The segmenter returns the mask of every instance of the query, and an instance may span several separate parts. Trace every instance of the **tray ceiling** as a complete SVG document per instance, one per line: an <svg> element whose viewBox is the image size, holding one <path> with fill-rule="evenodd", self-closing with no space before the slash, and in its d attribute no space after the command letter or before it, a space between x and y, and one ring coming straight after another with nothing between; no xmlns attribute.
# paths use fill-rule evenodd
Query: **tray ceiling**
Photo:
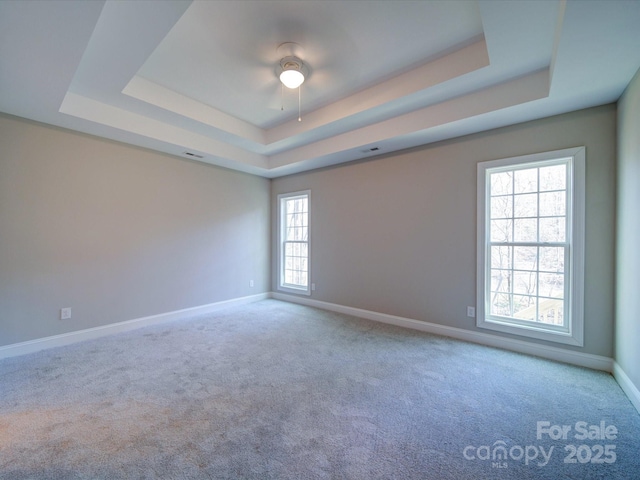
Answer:
<svg viewBox="0 0 640 480"><path fill-rule="evenodd" d="M632 1L387 1L169 1L9 1L0 2L0 111L176 155L268 177L273 177L368 157L488 129L616 101L640 65L640 2ZM310 74L301 88L302 122L298 122L298 91L283 90L275 73L278 44L294 41L302 46Z"/></svg>

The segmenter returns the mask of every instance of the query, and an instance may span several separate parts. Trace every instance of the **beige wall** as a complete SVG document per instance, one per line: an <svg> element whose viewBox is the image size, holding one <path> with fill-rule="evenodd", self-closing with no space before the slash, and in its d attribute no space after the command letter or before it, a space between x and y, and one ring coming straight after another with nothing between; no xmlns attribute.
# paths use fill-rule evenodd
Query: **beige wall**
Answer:
<svg viewBox="0 0 640 480"><path fill-rule="evenodd" d="M475 306L476 254L476 164L482 161L585 145L587 158L586 223L585 348L557 346L605 356L613 355L616 105L607 105L464 137L362 162L277 179L272 182L272 216L275 223L277 194L311 188L311 275L316 287L313 299L476 331L475 320L466 316L466 306ZM277 269L272 262L272 284L275 291Z"/></svg>
<svg viewBox="0 0 640 480"><path fill-rule="evenodd" d="M312 192L312 281L317 284L314 299L473 330L476 321L466 316L466 305L475 305L476 244L476 164L480 161L583 145L587 146L587 234L585 348L576 350L607 356L613 356L616 106L608 105L473 135L370 160L277 179L271 182L271 219L268 180L0 115L0 346L18 342L269 291L275 284L275 265L269 279L269 258L277 258L269 246L271 224L275 225L275 195L310 188ZM73 307L72 320L58 320L60 307ZM630 350L619 337L619 352ZM637 106L634 122L628 129L637 131ZM638 364L631 355L624 363Z"/></svg>
<svg viewBox="0 0 640 480"><path fill-rule="evenodd" d="M264 179L21 120L0 115L0 346L53 335L269 291L269 181ZM72 320L59 321L60 307L72 307ZM255 288L249 288L249 280L255 280Z"/></svg>
<svg viewBox="0 0 640 480"><path fill-rule="evenodd" d="M640 391L640 209L640 69L630 84L619 102L618 125L618 187L617 264L617 284L615 352L616 360L636 387Z"/></svg>

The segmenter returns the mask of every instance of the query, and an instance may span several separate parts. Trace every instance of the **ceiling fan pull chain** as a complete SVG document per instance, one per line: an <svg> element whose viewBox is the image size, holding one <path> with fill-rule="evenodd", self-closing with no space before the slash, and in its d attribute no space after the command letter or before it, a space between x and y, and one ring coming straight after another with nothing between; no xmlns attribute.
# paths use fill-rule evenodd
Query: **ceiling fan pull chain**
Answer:
<svg viewBox="0 0 640 480"><path fill-rule="evenodd" d="M299 114L298 121L301 122L301 88L299 85L298 89L299 97Z"/></svg>

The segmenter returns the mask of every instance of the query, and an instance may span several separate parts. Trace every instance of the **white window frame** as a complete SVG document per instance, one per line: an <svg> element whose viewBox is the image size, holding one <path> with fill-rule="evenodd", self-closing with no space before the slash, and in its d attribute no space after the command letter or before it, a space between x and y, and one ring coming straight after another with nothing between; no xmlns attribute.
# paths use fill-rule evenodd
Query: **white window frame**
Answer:
<svg viewBox="0 0 640 480"><path fill-rule="evenodd" d="M476 325L481 328L566 344L580 346L584 346L584 278L585 238L585 147L577 147L566 149L477 163L477 290ZM489 173L503 167L522 167L526 164L532 167L542 166L560 159L568 159L567 212L566 240L568 244L568 253L565 265L568 283L566 302L567 325L565 329L559 330L531 322L520 323L488 314L489 292L491 285L489 258L490 237L489 222L490 215L488 198L490 193Z"/></svg>
<svg viewBox="0 0 640 480"><path fill-rule="evenodd" d="M311 255L311 190L304 190L283 194L279 194L277 198L278 220L278 290L290 293L309 295L311 294L311 263L310 259ZM283 207L286 200L290 200L299 197L306 197L308 204L307 220L308 224L307 245L307 285L306 287L285 283L284 266L284 254L286 235L285 229L286 225L285 217L286 213Z"/></svg>

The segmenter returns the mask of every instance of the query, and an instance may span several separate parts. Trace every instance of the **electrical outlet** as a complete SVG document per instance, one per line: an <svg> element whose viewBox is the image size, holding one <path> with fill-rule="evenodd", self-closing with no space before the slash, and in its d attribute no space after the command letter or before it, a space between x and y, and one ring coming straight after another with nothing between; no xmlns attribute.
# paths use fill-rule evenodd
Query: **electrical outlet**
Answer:
<svg viewBox="0 0 640 480"><path fill-rule="evenodd" d="M254 287L254 280L250 280L249 285L251 288Z"/></svg>
<svg viewBox="0 0 640 480"><path fill-rule="evenodd" d="M63 320L70 319L72 314L71 307L65 307L67 308L62 308L60 311L60 319Z"/></svg>
<svg viewBox="0 0 640 480"><path fill-rule="evenodd" d="M470 317L475 317L475 308L471 306L467 306L467 316Z"/></svg>

